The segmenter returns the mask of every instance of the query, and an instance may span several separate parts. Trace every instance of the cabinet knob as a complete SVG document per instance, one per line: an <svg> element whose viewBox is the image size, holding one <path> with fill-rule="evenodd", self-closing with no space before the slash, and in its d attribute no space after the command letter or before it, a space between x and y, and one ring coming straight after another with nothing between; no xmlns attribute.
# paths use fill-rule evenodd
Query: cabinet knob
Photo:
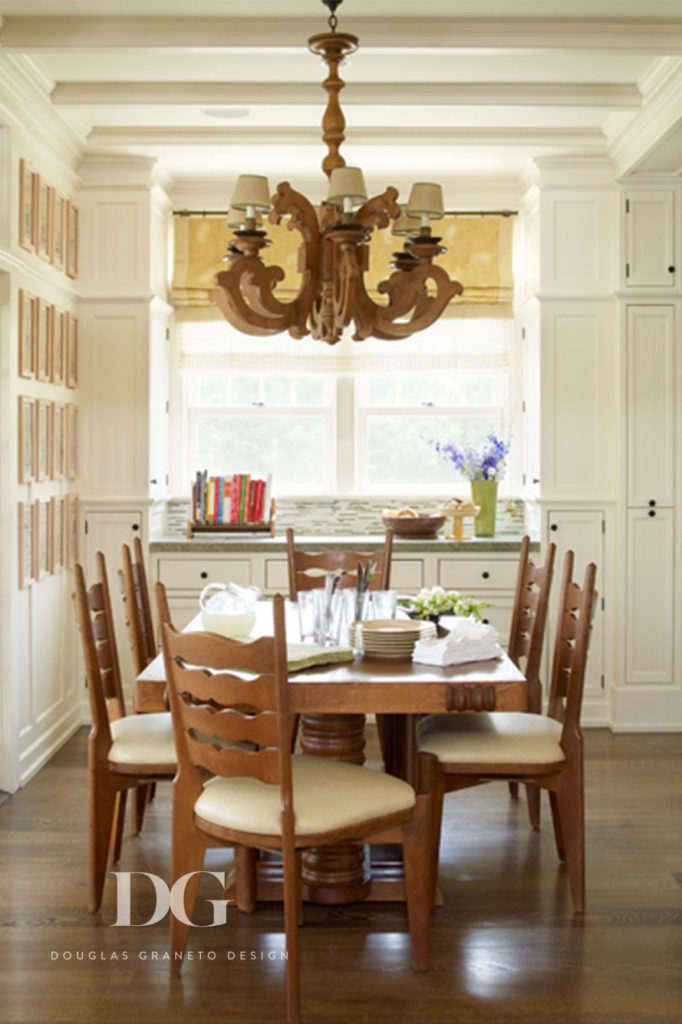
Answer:
<svg viewBox="0 0 682 1024"><path fill-rule="evenodd" d="M140 529L139 524L136 523L132 525L132 529L133 531L137 531Z"/></svg>
<svg viewBox="0 0 682 1024"><path fill-rule="evenodd" d="M559 530L558 529L558 524L554 523L550 525L550 530L555 531Z"/></svg>
<svg viewBox="0 0 682 1024"><path fill-rule="evenodd" d="M483 571L482 574L482 578L484 579L488 579L490 575L491 574L487 571Z"/></svg>
<svg viewBox="0 0 682 1024"><path fill-rule="evenodd" d="M156 485L158 482L157 478L153 478L150 480L150 484L152 484Z"/></svg>
<svg viewBox="0 0 682 1024"><path fill-rule="evenodd" d="M667 267L668 271L668 272L672 274L675 273L675 266L671 266L673 265Z"/></svg>
<svg viewBox="0 0 682 1024"><path fill-rule="evenodd" d="M649 517L655 517L656 515L656 511L652 509L650 509L648 513Z"/></svg>
<svg viewBox="0 0 682 1024"><path fill-rule="evenodd" d="M203 579L209 578L208 577L208 572L204 571L203 570L200 574L200 578Z"/></svg>
<svg viewBox="0 0 682 1024"><path fill-rule="evenodd" d="M656 502L654 499L650 499L648 503L649 507L653 507L652 508L656 506Z"/></svg>

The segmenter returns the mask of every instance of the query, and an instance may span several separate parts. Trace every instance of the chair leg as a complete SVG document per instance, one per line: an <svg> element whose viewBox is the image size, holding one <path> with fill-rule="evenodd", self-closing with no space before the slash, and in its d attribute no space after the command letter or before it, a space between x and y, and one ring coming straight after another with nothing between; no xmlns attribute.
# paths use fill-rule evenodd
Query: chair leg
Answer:
<svg viewBox="0 0 682 1024"><path fill-rule="evenodd" d="M109 858L110 847L118 794L107 775L98 777L92 772L90 779L89 808L89 910L95 913L101 906L104 885Z"/></svg>
<svg viewBox="0 0 682 1024"><path fill-rule="evenodd" d="M286 984L287 1024L300 1024L300 974L299 951L299 904L300 882L297 876L301 860L294 849L293 842L289 843L284 840L282 848L283 874L284 915L286 952L287 956L286 967Z"/></svg>
<svg viewBox="0 0 682 1024"><path fill-rule="evenodd" d="M578 762L564 773L557 791L557 806L564 842L566 867L568 871L573 903L576 912L585 912L585 861L584 838L584 796L581 766Z"/></svg>
<svg viewBox="0 0 682 1024"><path fill-rule="evenodd" d="M508 781L508 788L510 796L513 800L518 798L518 782L514 781Z"/></svg>
<svg viewBox="0 0 682 1024"><path fill-rule="evenodd" d="M146 806L150 798L149 794L150 784L141 784L135 788L133 796L133 830L134 834L139 834L143 824Z"/></svg>
<svg viewBox="0 0 682 1024"><path fill-rule="evenodd" d="M559 809L557 795L555 791L550 790L549 794L556 848L559 861L564 862L566 860L563 828Z"/></svg>
<svg viewBox="0 0 682 1024"><path fill-rule="evenodd" d="M430 831L431 835L430 852L429 881L431 896L431 907L435 906L438 880L439 854L441 836L443 809L443 804L445 793L444 780L441 772L435 771L430 781L429 792L431 804L430 809Z"/></svg>
<svg viewBox="0 0 682 1024"><path fill-rule="evenodd" d="M125 813L127 798L127 790L120 790L117 794L114 826L112 830L111 857L111 862L116 863L120 858L125 821Z"/></svg>
<svg viewBox="0 0 682 1024"><path fill-rule="evenodd" d="M236 846L234 850L234 857L236 884L236 901L238 909L242 912L251 913L256 909L256 872L257 850L253 848L242 846Z"/></svg>
<svg viewBox="0 0 682 1024"><path fill-rule="evenodd" d="M180 920L172 911L170 917L170 936L171 974L176 977L180 974L190 929L190 923L196 902L201 871L203 866L205 846L195 827L182 829L176 828L175 823L173 829L171 879L173 884L184 875L193 873L185 889L184 905L186 921Z"/></svg>
<svg viewBox="0 0 682 1024"><path fill-rule="evenodd" d="M432 883L430 876L432 858L428 838L430 833L429 820L431 813L431 801L427 795L419 795L417 799L412 817L403 827L403 856L409 925L412 951L413 967L415 971L428 971L430 964L430 915L433 904Z"/></svg>
<svg viewBox="0 0 682 1024"><path fill-rule="evenodd" d="M527 805L528 809L529 819L532 829L537 830L540 826L540 797L541 791L539 787L533 784L525 784Z"/></svg>

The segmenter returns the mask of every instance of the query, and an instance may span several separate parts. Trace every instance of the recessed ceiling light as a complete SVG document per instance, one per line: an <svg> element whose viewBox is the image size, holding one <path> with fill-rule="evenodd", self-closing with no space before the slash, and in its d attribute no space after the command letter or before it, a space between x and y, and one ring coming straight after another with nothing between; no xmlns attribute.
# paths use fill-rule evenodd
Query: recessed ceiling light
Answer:
<svg viewBox="0 0 682 1024"><path fill-rule="evenodd" d="M204 111L208 116L220 119L238 119L248 116L249 110L245 108L211 108Z"/></svg>

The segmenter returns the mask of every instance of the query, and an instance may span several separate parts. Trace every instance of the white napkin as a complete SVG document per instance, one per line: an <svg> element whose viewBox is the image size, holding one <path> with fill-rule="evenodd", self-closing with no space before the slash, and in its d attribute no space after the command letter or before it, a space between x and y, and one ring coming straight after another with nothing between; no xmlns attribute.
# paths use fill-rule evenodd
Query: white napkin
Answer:
<svg viewBox="0 0 682 1024"><path fill-rule="evenodd" d="M419 663L444 666L491 659L501 657L503 653L499 643L499 635L493 626L479 622L471 618L458 616L451 619L451 630L444 638L428 638L417 640L411 660Z"/></svg>

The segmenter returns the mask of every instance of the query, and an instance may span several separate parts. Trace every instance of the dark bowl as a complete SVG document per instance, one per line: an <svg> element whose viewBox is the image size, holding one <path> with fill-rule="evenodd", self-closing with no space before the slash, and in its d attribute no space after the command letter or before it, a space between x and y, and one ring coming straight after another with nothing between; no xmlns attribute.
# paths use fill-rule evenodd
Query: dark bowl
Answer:
<svg viewBox="0 0 682 1024"><path fill-rule="evenodd" d="M446 516L434 514L414 517L387 516L382 514L382 521L386 527L392 529L397 537L418 537L422 539L432 539L436 537L438 530L444 525Z"/></svg>

